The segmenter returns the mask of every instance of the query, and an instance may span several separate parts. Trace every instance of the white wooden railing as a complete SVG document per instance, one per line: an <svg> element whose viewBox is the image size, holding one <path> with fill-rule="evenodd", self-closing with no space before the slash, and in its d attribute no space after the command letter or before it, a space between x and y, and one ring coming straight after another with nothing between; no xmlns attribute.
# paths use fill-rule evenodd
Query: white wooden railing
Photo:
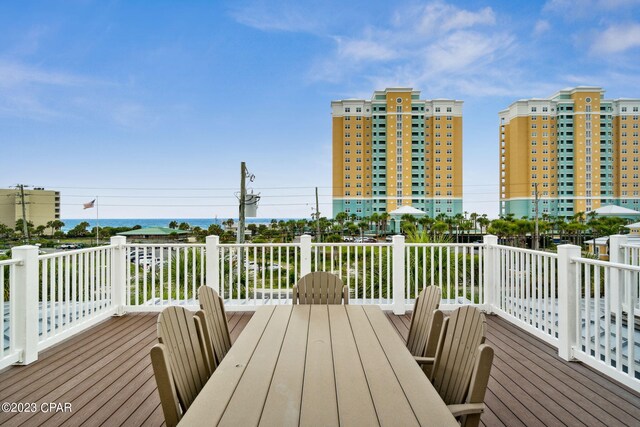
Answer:
<svg viewBox="0 0 640 427"><path fill-rule="evenodd" d="M17 324L22 320L16 317L16 306L20 303L23 296L16 293L16 280L17 268L24 262L15 255L13 259L0 261L0 281L3 285L3 290L0 294L0 333L2 333L2 341L0 341L0 367L6 366L24 360L21 350L25 346L25 342L17 342L17 339L25 334L16 334L16 328L25 327ZM18 257L23 253L17 253Z"/></svg>
<svg viewBox="0 0 640 427"><path fill-rule="evenodd" d="M559 356L567 360L580 360L635 389L640 390L637 355L640 342L635 326L638 304L639 268L617 262L626 257L624 241L611 236L612 261L607 262L581 258L580 248L572 245L559 245L557 254L498 245L496 236L485 236L482 244L406 244L403 236L394 236L391 243L358 244L350 243L312 243L310 236L303 236L298 244L220 244L217 236L208 236L205 244L129 244L124 237L113 237L110 246L38 256L36 247L13 247L13 260L0 262L0 274L10 291L1 306L6 336L0 354L0 368L12 363L29 363L35 360L39 351L110 316L139 311L161 311L165 306L178 304L197 309L197 287L205 284L217 290L224 299L228 310L254 310L262 304L291 304L291 289L300 277L311 271L322 270L337 273L349 287L351 304L375 304L403 315L412 305L416 295L424 286L435 285L443 289L442 309L471 304L500 316L557 348Z"/></svg>
<svg viewBox="0 0 640 427"><path fill-rule="evenodd" d="M640 266L640 245L636 244L627 244L627 235L621 235L619 236L612 236L610 239L610 261L635 266ZM640 291L640 283L636 282L636 287L632 290L629 285L622 289L622 297L624 305L629 305L629 292L634 291L637 296ZM636 299L635 304L635 315L640 317L640 300Z"/></svg>
<svg viewBox="0 0 640 427"><path fill-rule="evenodd" d="M578 256L570 258L574 265L575 308L577 315L572 340L573 357L591 366L628 385L637 389L637 380L640 376L640 331L636 325L637 319L636 310L638 298L638 285L640 277L640 267L589 259L581 258L576 250Z"/></svg>
<svg viewBox="0 0 640 427"><path fill-rule="evenodd" d="M76 250L39 256L39 278L38 313L38 350L41 351L90 326L101 321L115 313L115 307L112 303L112 258L114 247L104 246L95 248Z"/></svg>
<svg viewBox="0 0 640 427"><path fill-rule="evenodd" d="M495 297L491 305L491 310L552 345L557 345L558 337L558 309L557 254L503 246L493 246L488 249L493 254L493 268L492 275L496 285L494 289Z"/></svg>

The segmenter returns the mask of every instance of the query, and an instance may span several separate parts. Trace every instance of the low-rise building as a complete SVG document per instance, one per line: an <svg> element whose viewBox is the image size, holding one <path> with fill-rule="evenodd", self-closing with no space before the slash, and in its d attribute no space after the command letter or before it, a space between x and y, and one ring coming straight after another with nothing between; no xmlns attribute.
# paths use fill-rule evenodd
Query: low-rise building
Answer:
<svg viewBox="0 0 640 427"><path fill-rule="evenodd" d="M45 190L44 188L35 188L33 189L24 189L24 211L27 222L32 222L35 228L41 225L46 226L49 221L60 220L60 193L56 191ZM23 218L23 203L21 191L18 187L14 189L0 189L0 223L12 228L14 228L18 220Z"/></svg>

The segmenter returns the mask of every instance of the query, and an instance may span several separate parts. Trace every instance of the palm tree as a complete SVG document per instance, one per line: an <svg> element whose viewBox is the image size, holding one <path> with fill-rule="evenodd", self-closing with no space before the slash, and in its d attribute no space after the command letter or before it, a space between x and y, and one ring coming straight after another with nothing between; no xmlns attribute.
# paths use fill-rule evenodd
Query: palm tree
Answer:
<svg viewBox="0 0 640 427"><path fill-rule="evenodd" d="M390 214L386 212L379 214L379 218L381 227L384 233L386 234L387 232L387 226L390 219Z"/></svg>
<svg viewBox="0 0 640 427"><path fill-rule="evenodd" d="M173 229L177 229L178 227L178 222L174 220L170 222L168 226L169 226L169 228Z"/></svg>
<svg viewBox="0 0 640 427"><path fill-rule="evenodd" d="M469 216L469 217L473 224L473 227L474 231L477 230L477 221L479 217L479 214L472 212Z"/></svg>
<svg viewBox="0 0 640 427"><path fill-rule="evenodd" d="M378 237L379 233L379 226L380 218L378 213L373 213L369 218L370 221L375 231L375 236Z"/></svg>
<svg viewBox="0 0 640 427"><path fill-rule="evenodd" d="M486 214L484 214L479 218L478 217L477 221L480 226L480 228L481 234L485 234L487 230L487 228L490 224L492 222L488 218Z"/></svg>
<svg viewBox="0 0 640 427"><path fill-rule="evenodd" d="M431 230L431 228L435 221L431 218L427 216L424 216L420 218L419 217L418 222L421 226L423 231L429 233Z"/></svg>
<svg viewBox="0 0 640 427"><path fill-rule="evenodd" d="M364 237L364 232L368 229L369 225L368 221L362 220L358 222L357 226L360 231L361 237Z"/></svg>
<svg viewBox="0 0 640 427"><path fill-rule="evenodd" d="M445 233L444 232L448 230L448 226L446 222L440 220L436 220L434 224L432 225L431 229L434 236L439 235L437 236L441 236Z"/></svg>
<svg viewBox="0 0 640 427"><path fill-rule="evenodd" d="M340 236L343 237L344 235L344 230L345 222L348 220L349 216L344 212L340 212L338 213L337 213L334 219L338 224L340 228Z"/></svg>
<svg viewBox="0 0 640 427"><path fill-rule="evenodd" d="M514 222L515 227L515 231L519 238L523 248L525 245L526 239L526 235L532 233L534 229L534 225L533 222L527 219L521 219Z"/></svg>
<svg viewBox="0 0 640 427"><path fill-rule="evenodd" d="M55 219L57 220L48 221L46 225L46 228L51 228L51 235L52 237L56 230L57 231L61 229L65 224L61 220Z"/></svg>

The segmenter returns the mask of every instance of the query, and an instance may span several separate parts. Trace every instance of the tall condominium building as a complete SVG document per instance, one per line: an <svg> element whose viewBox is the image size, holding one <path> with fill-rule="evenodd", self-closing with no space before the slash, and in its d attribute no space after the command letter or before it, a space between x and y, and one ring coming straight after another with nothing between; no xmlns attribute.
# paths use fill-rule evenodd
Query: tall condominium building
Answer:
<svg viewBox="0 0 640 427"><path fill-rule="evenodd" d="M500 127L500 210L503 215L512 214L516 217L534 216L536 186L539 198L538 205L540 214L568 217L580 212L587 212L604 205L613 204L636 210L640 209L639 166L639 119L640 99L604 99L604 90L599 87L577 87L560 91L549 98L521 100L514 103L499 113Z"/></svg>
<svg viewBox="0 0 640 427"><path fill-rule="evenodd" d="M31 190L24 189L24 198L26 218L28 222L32 222L34 226L45 225L50 221L56 220L60 220L60 193L56 191L48 191L41 188L36 188ZM0 223L14 229L17 220L23 218L22 199L21 193L19 189L0 189Z"/></svg>
<svg viewBox="0 0 640 427"><path fill-rule="evenodd" d="M403 206L411 206L421 210L433 218L439 214L454 215L462 212L462 101L440 99L430 100L420 100L420 92L409 88L388 88L383 91L375 91L371 100L349 99L332 102L333 152L333 214L344 212L362 217L378 213L390 212Z"/></svg>

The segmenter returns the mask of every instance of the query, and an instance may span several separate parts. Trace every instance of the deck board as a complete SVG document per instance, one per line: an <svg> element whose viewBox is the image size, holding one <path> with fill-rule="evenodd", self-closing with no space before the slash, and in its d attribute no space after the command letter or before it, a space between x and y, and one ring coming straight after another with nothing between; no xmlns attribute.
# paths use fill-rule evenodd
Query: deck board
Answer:
<svg viewBox="0 0 640 427"><path fill-rule="evenodd" d="M9 367L0 372L0 402L43 402L72 403L72 413L0 414L0 425L94 425L161 426L164 422L149 356L149 350L156 341L156 313L141 313L112 318L41 353L38 361L30 365ZM566 362L558 358L555 349L499 317L487 315L487 342L495 348L494 364L485 400L487 408L481 419L482 426L531 426L535 425L608 426L640 425L640 395L582 364ZM229 312L229 332L234 342L252 316L252 312ZM404 340L407 335L411 315L399 316L386 313L393 327Z"/></svg>

